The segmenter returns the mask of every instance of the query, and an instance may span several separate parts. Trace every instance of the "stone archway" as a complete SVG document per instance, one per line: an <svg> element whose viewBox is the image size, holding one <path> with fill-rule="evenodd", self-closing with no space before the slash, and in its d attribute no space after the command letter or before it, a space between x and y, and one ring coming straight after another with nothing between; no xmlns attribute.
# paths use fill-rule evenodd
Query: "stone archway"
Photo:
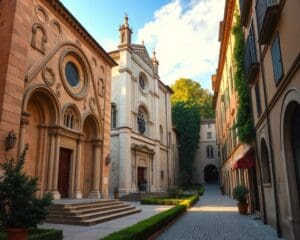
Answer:
<svg viewBox="0 0 300 240"><path fill-rule="evenodd" d="M81 163L82 175L83 182L82 183L82 191L83 197L100 197L100 189L101 167L102 169L101 162L102 157L101 154L101 142L99 138L99 128L98 123L96 119L93 115L88 115L85 119L83 123L83 145L81 159L82 159Z"/></svg>
<svg viewBox="0 0 300 240"><path fill-rule="evenodd" d="M300 222L298 221L300 218L300 211L299 207L300 201L300 124L299 126L300 118L300 92L296 90L290 90L287 94L284 101L282 108L281 114L281 143L283 151L283 157L286 169L286 178L287 198L290 212L289 213L289 218L291 219L292 227L292 231L293 239L298 239L300 236Z"/></svg>
<svg viewBox="0 0 300 240"><path fill-rule="evenodd" d="M211 164L207 165L204 169L204 179L206 183L216 183L219 179L219 175L218 168L214 165Z"/></svg>
<svg viewBox="0 0 300 240"><path fill-rule="evenodd" d="M24 169L28 174L39 178L40 190L39 195L42 195L46 191L52 191L54 182L54 167L53 163L54 159L54 149L56 142L55 131L53 131L51 127L56 126L59 121L59 106L53 94L44 88L35 88L25 100L26 104L23 109L21 124L20 135L19 152L22 151L24 144L29 143L29 149L26 158Z"/></svg>

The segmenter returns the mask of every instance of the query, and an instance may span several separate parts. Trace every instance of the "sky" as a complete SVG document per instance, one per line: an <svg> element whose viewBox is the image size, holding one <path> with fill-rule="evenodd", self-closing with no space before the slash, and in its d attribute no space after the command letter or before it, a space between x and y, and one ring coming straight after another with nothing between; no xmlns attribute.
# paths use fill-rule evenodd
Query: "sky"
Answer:
<svg viewBox="0 0 300 240"><path fill-rule="evenodd" d="M159 61L159 72L160 78L164 83L169 85L173 83L181 77L190 78L200 83L202 87L206 88L211 90L211 75L215 73L217 67L219 50L218 34L219 30L219 23L223 17L225 0L60 0L74 16L99 43L106 51L116 50L119 43L119 25L123 23L125 12L129 18L129 24L133 31L132 43L140 44L144 42L150 56L152 56L152 52L155 48L157 58Z"/></svg>

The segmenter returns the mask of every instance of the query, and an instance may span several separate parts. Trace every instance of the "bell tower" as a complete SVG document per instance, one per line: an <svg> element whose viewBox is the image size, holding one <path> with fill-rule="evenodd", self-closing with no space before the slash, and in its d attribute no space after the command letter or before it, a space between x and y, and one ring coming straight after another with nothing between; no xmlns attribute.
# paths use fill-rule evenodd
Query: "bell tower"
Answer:
<svg viewBox="0 0 300 240"><path fill-rule="evenodd" d="M125 14L124 21L125 22L121 25L120 25L119 29L120 35L120 45L124 45L124 44L128 45L131 44L131 40L132 30L129 26L128 22L128 18L127 14Z"/></svg>

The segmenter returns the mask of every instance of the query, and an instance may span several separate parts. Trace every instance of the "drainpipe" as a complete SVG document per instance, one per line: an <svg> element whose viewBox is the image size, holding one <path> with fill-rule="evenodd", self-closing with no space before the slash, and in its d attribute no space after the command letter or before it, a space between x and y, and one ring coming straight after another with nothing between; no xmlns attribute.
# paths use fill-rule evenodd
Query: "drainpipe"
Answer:
<svg viewBox="0 0 300 240"><path fill-rule="evenodd" d="M266 93L265 78L265 74L264 67L262 61L262 53L261 46L259 43L260 64L262 74L263 86L264 96L265 108L267 121L268 133L269 133L268 136L270 144L270 155L272 167L272 171L271 171L273 179L274 179L274 185L273 183L274 189L275 204L276 214L276 221L277 235L280 239L282 236L282 230L280 220L279 203L278 192L276 182L276 177L275 166L273 150L273 146L271 134L270 124L269 113L267 109L267 100Z"/></svg>
<svg viewBox="0 0 300 240"><path fill-rule="evenodd" d="M168 137L169 139L168 123L168 113L167 96L167 92L165 92L165 104L166 108L165 106L166 122L166 135L167 151L167 186L169 190L169 141Z"/></svg>

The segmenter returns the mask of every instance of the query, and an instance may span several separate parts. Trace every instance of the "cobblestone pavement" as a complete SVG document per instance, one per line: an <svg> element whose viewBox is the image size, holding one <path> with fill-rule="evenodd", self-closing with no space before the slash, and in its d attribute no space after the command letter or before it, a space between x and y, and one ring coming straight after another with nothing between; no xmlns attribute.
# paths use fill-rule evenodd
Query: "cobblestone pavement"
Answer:
<svg viewBox="0 0 300 240"><path fill-rule="evenodd" d="M264 225L261 220L255 219L248 215L240 215L237 211L236 202L229 198L221 195L218 186L214 185L208 185L204 194L196 204L185 214L157 238L159 240L236 240L273 240L277 239L276 232L273 228L268 225Z"/></svg>

